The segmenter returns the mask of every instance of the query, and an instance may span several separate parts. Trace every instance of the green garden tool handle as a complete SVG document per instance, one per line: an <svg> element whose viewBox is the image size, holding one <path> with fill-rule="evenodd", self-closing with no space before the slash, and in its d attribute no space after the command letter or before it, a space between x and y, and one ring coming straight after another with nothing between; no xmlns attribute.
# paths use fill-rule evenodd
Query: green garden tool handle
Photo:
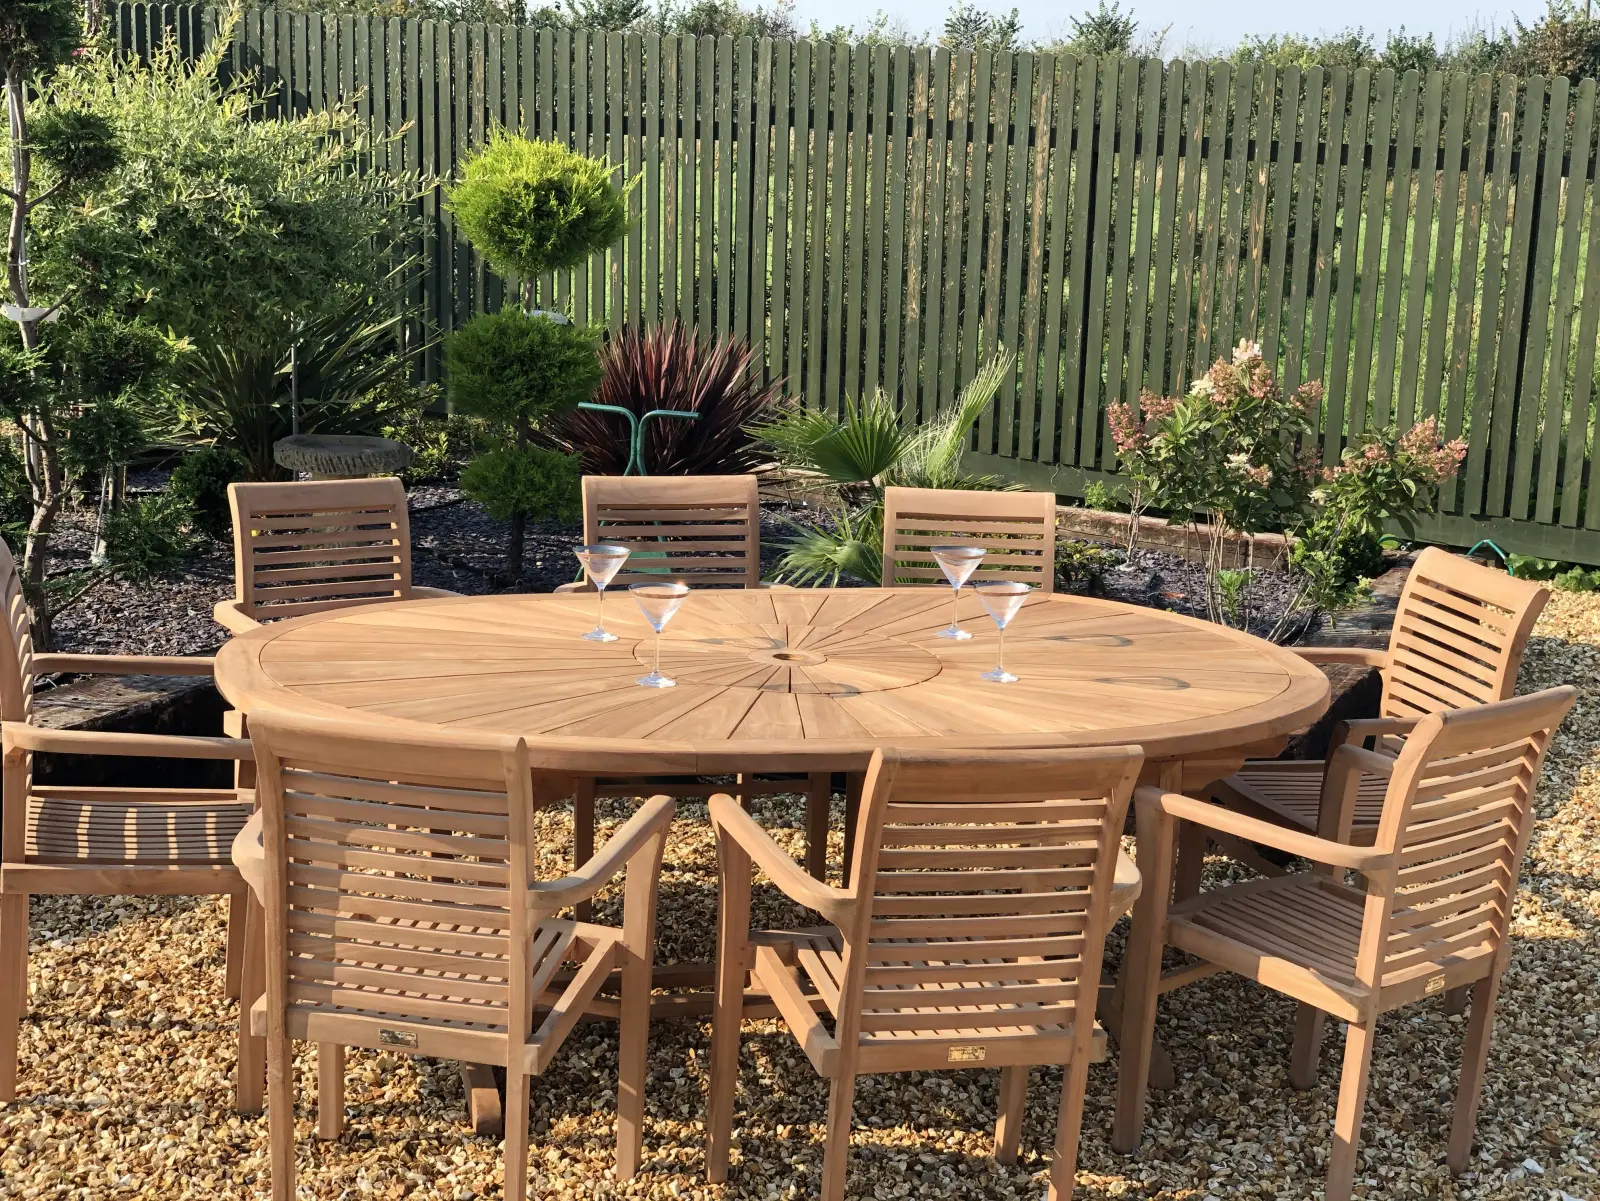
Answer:
<svg viewBox="0 0 1600 1201"><path fill-rule="evenodd" d="M638 474L642 476L647 474L644 466L643 443L644 426L654 417L673 417L694 420L700 416L699 412L658 409L648 411L641 416L637 416L630 410L620 406L590 402L580 402L578 407L585 410L618 414L628 421L630 429L630 455L623 475Z"/></svg>

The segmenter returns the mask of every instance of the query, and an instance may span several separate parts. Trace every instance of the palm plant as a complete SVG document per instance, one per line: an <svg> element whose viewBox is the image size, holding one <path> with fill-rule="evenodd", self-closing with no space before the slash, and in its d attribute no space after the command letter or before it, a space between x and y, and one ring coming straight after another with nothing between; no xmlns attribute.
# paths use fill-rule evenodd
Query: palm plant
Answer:
<svg viewBox="0 0 1600 1201"><path fill-rule="evenodd" d="M816 410L789 407L773 420L750 429L776 460L824 493L823 515L817 520L784 519L793 531L778 566L778 579L801 585L834 585L845 576L873 585L880 579L884 488L891 486L985 489L1014 487L997 476L968 474L960 464L974 425L991 404L1007 374L1014 370L1016 356L1007 350L987 361L961 392L956 404L928 423L914 428L904 426L893 400L880 390L869 398L847 399L840 419Z"/></svg>

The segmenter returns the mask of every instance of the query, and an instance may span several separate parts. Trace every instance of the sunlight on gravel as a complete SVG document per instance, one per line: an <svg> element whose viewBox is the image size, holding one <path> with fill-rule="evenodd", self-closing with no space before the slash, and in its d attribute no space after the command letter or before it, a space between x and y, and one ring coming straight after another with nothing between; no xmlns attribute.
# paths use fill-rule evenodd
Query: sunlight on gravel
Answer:
<svg viewBox="0 0 1600 1201"><path fill-rule="evenodd" d="M232 1113L235 1005L222 997L225 901L40 899L33 900L29 1014L23 1026L19 1101L0 1110L0 1198L264 1198L267 1122ZM1500 1006L1473 1170L1458 1183L1442 1167L1464 1023L1428 1001L1380 1021L1356 1193L1375 1198L1592 1198L1600 1194L1600 729L1600 597L1556 594L1541 620L1523 672L1522 691L1569 681L1584 691L1549 757ZM1077 1196L1087 1198L1308 1198L1318 1194L1331 1128L1342 1034L1331 1021L1318 1088L1297 1094L1285 1082L1292 1003L1231 977L1216 976L1163 1001L1159 1029L1180 1074L1176 1091L1154 1094L1141 1154L1124 1159L1108 1149L1116 1060L1091 1068ZM644 1171L625 1185L612 1179L616 1033L608 1023L581 1024L547 1075L534 1081L530 1193L537 1198L639 1197L753 1201L809 1195L820 1170L827 1087L777 1022L745 1025L732 1184L714 1189L703 1182L703 1108L709 1027L688 1018L653 1026ZM471 1137L455 1065L358 1050L349 1055L346 1134L334 1145L313 1141L315 1051L298 1048L297 1137L302 1198L471 1198L500 1195L500 1142ZM850 1184L851 1197L1042 1198L1060 1073L1035 1071L1021 1161L1008 1169L990 1160L997 1072L925 1073L863 1077L856 1101ZM681 805L662 876L660 961L709 957L715 921L715 852L703 805ZM570 815L541 816L543 869L558 875L570 848ZM757 812L798 854L800 805L773 801ZM758 889L755 921L786 925L806 918Z"/></svg>

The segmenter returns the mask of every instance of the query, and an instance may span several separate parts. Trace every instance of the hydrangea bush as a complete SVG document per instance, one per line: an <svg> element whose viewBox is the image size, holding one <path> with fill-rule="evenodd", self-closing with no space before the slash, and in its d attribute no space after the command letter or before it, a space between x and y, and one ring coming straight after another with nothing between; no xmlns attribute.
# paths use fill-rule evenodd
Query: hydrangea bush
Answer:
<svg viewBox="0 0 1600 1201"><path fill-rule="evenodd" d="M1247 580L1227 571L1225 555L1231 536L1281 530L1299 535L1289 564L1297 585L1293 599L1271 634L1286 637L1311 613L1351 604L1381 563L1381 529L1387 520L1406 528L1415 515L1431 507L1437 485L1454 475L1466 451L1462 442L1440 443L1436 421L1430 417L1399 437L1392 428L1358 437L1331 468L1321 465L1316 426L1325 391L1313 380L1286 394L1257 342L1243 340L1228 358L1221 358L1180 397L1142 396L1138 407L1122 403L1107 406L1112 437L1129 483L1128 498L1135 525L1142 510L1153 506L1189 523L1204 554L1208 616L1223 624L1248 624L1251 611Z"/></svg>

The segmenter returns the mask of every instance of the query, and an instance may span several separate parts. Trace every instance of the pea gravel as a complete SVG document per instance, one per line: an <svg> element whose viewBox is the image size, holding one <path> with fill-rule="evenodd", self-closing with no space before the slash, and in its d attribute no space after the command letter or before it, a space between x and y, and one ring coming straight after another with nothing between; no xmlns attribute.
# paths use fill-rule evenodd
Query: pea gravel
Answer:
<svg viewBox="0 0 1600 1201"><path fill-rule="evenodd" d="M0 1198L264 1198L267 1122L231 1112L235 1005L221 995L225 904L216 900L35 898L19 1101L0 1109ZM1592 1198L1600 1194L1600 979L1600 597L1556 594L1540 622L1523 671L1523 690L1572 681L1585 693L1551 750L1515 924L1516 945L1502 995L1472 1171L1458 1183L1442 1166L1464 1022L1428 1001L1380 1021L1356 1193L1373 1198ZM1318 1196L1332 1122L1341 1034L1330 1028L1318 1087L1298 1094L1284 1080L1292 1005L1233 977L1217 976L1163 1001L1159 1028L1180 1074L1177 1090L1154 1095L1143 1148L1130 1159L1108 1149L1116 1060L1091 1068L1077 1196L1088 1198L1306 1198ZM645 1167L631 1183L613 1179L615 1028L603 1022L580 1025L548 1075L534 1081L531 1193L538 1198L642 1198L757 1201L807 1196L820 1172L827 1089L777 1022L745 1025L732 1183L715 1189L703 1183L703 1148L708 1026L685 1018L652 1028ZM296 1063L300 1196L329 1199L498 1197L501 1144L469 1135L455 1065L364 1051L349 1055L346 1134L334 1145L312 1140L315 1050L302 1045ZM858 1198L1042 1198L1060 1073L1041 1069L1034 1077L1020 1163L1007 1169L989 1159L998 1073L979 1071L865 1077L856 1100L849 1193ZM682 806L661 882L661 961L708 957L715 921L714 846L702 805ZM570 815L552 811L540 817L543 869L558 874L569 849ZM800 807L776 800L757 813L798 854ZM783 924L806 920L774 894L757 891L757 921Z"/></svg>

